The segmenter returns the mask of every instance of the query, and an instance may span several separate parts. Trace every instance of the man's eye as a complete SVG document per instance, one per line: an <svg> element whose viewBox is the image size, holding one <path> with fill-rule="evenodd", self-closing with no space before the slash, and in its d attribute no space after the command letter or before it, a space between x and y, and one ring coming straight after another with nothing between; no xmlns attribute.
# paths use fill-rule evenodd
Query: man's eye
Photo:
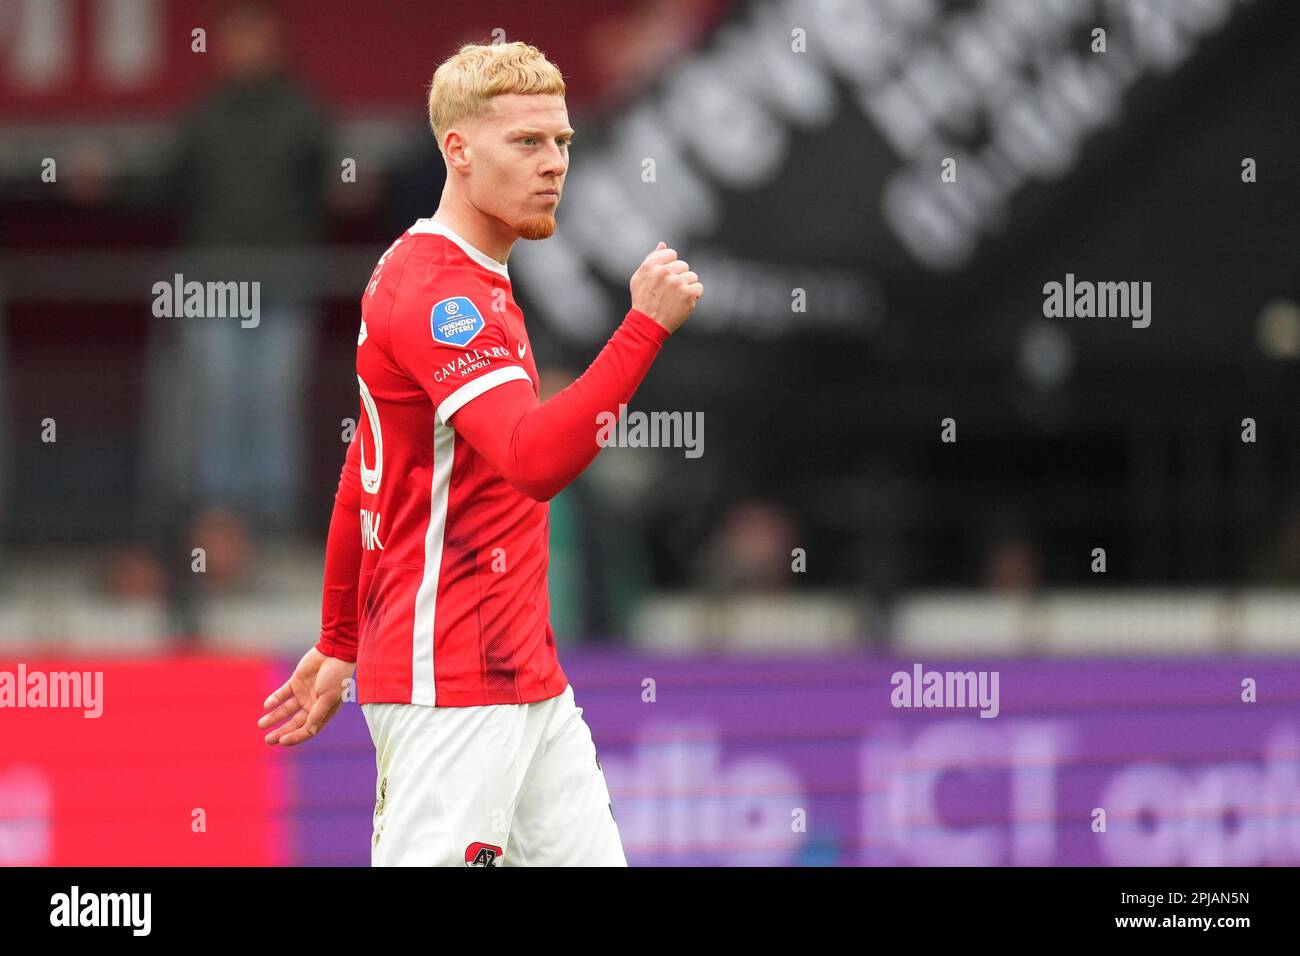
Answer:
<svg viewBox="0 0 1300 956"><path fill-rule="evenodd" d="M526 145L532 145L535 141L532 137L527 137L521 141Z"/></svg>

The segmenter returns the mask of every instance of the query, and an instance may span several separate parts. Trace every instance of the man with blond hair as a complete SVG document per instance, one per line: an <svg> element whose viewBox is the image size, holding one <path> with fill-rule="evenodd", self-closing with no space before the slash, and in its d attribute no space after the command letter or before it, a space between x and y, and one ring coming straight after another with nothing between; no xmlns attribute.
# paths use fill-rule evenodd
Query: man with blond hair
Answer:
<svg viewBox="0 0 1300 956"><path fill-rule="evenodd" d="M321 635L288 682L266 700L267 743L293 746L317 734L339 707L344 682L356 668L357 694L376 746L378 774L372 848L374 865L627 865L591 734L557 657L547 597L548 501L590 463L599 451L597 423L627 404L664 342L690 315L704 288L686 263L661 241L630 278L631 309L586 372L563 391L539 403L536 366L521 311L514 299L506 262L515 240L552 236L569 162L570 129L562 74L535 46L517 43L465 46L436 69L429 93L429 122L447 166L447 183L434 216L417 221L383 253L363 294L357 362L362 414L342 472L328 537Z"/></svg>

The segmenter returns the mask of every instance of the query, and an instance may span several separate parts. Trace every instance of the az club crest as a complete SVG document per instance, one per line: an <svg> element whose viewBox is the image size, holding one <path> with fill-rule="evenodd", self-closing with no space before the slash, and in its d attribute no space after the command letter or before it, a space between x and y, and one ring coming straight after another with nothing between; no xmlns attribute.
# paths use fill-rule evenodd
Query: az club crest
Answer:
<svg viewBox="0 0 1300 956"><path fill-rule="evenodd" d="M473 867L494 867L498 858L502 855L502 849L497 846L479 842L469 844L465 851L465 865Z"/></svg>

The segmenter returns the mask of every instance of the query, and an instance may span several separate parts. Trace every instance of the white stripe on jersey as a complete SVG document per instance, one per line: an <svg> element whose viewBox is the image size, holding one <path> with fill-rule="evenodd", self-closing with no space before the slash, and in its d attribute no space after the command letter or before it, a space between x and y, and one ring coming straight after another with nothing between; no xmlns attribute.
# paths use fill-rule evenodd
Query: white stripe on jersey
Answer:
<svg viewBox="0 0 1300 956"><path fill-rule="evenodd" d="M412 641L412 689L411 704L436 706L435 659L434 645L436 620L436 604L447 515L455 436L454 430L440 421L434 421L434 459L431 485L430 518L425 538L425 560L423 576L415 599Z"/></svg>
<svg viewBox="0 0 1300 956"><path fill-rule="evenodd" d="M445 398L437 407L438 418L443 424L468 402L500 384L517 379L531 382L527 371L520 365L510 365L483 374L462 386Z"/></svg>

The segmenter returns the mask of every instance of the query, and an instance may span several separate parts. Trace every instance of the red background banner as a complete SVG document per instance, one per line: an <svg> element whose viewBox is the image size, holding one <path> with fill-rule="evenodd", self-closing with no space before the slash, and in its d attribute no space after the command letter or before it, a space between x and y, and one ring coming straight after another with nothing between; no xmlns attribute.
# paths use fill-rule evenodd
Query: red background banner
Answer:
<svg viewBox="0 0 1300 956"><path fill-rule="evenodd" d="M649 31L702 34L727 4L725 0L565 0L562 18L550 6L523 2L453 3L393 2L358 4L353 0L285 0L276 6L282 11L291 61L313 90L335 108L374 115L388 110L406 112L421 101L435 66L461 43L524 40L540 47L564 70L571 106L613 92L614 76L626 76L628 60L646 54ZM228 0L144 0L110 5L103 0L13 0L0 20L0 121L73 121L91 123L167 119L207 85L216 65L216 26ZM206 29L207 53L191 52L193 29ZM127 11L113 18L110 9Z"/></svg>
<svg viewBox="0 0 1300 956"><path fill-rule="evenodd" d="M0 708L0 865L273 865L285 862L288 843L282 825L288 755L266 746L256 725L264 699L284 678L265 661L241 658L185 657L153 660L45 659L24 661L27 672L103 672L102 716L86 718L81 708ZM0 660L0 672L18 673L18 662ZM206 831L194 832L195 810L202 810Z"/></svg>

